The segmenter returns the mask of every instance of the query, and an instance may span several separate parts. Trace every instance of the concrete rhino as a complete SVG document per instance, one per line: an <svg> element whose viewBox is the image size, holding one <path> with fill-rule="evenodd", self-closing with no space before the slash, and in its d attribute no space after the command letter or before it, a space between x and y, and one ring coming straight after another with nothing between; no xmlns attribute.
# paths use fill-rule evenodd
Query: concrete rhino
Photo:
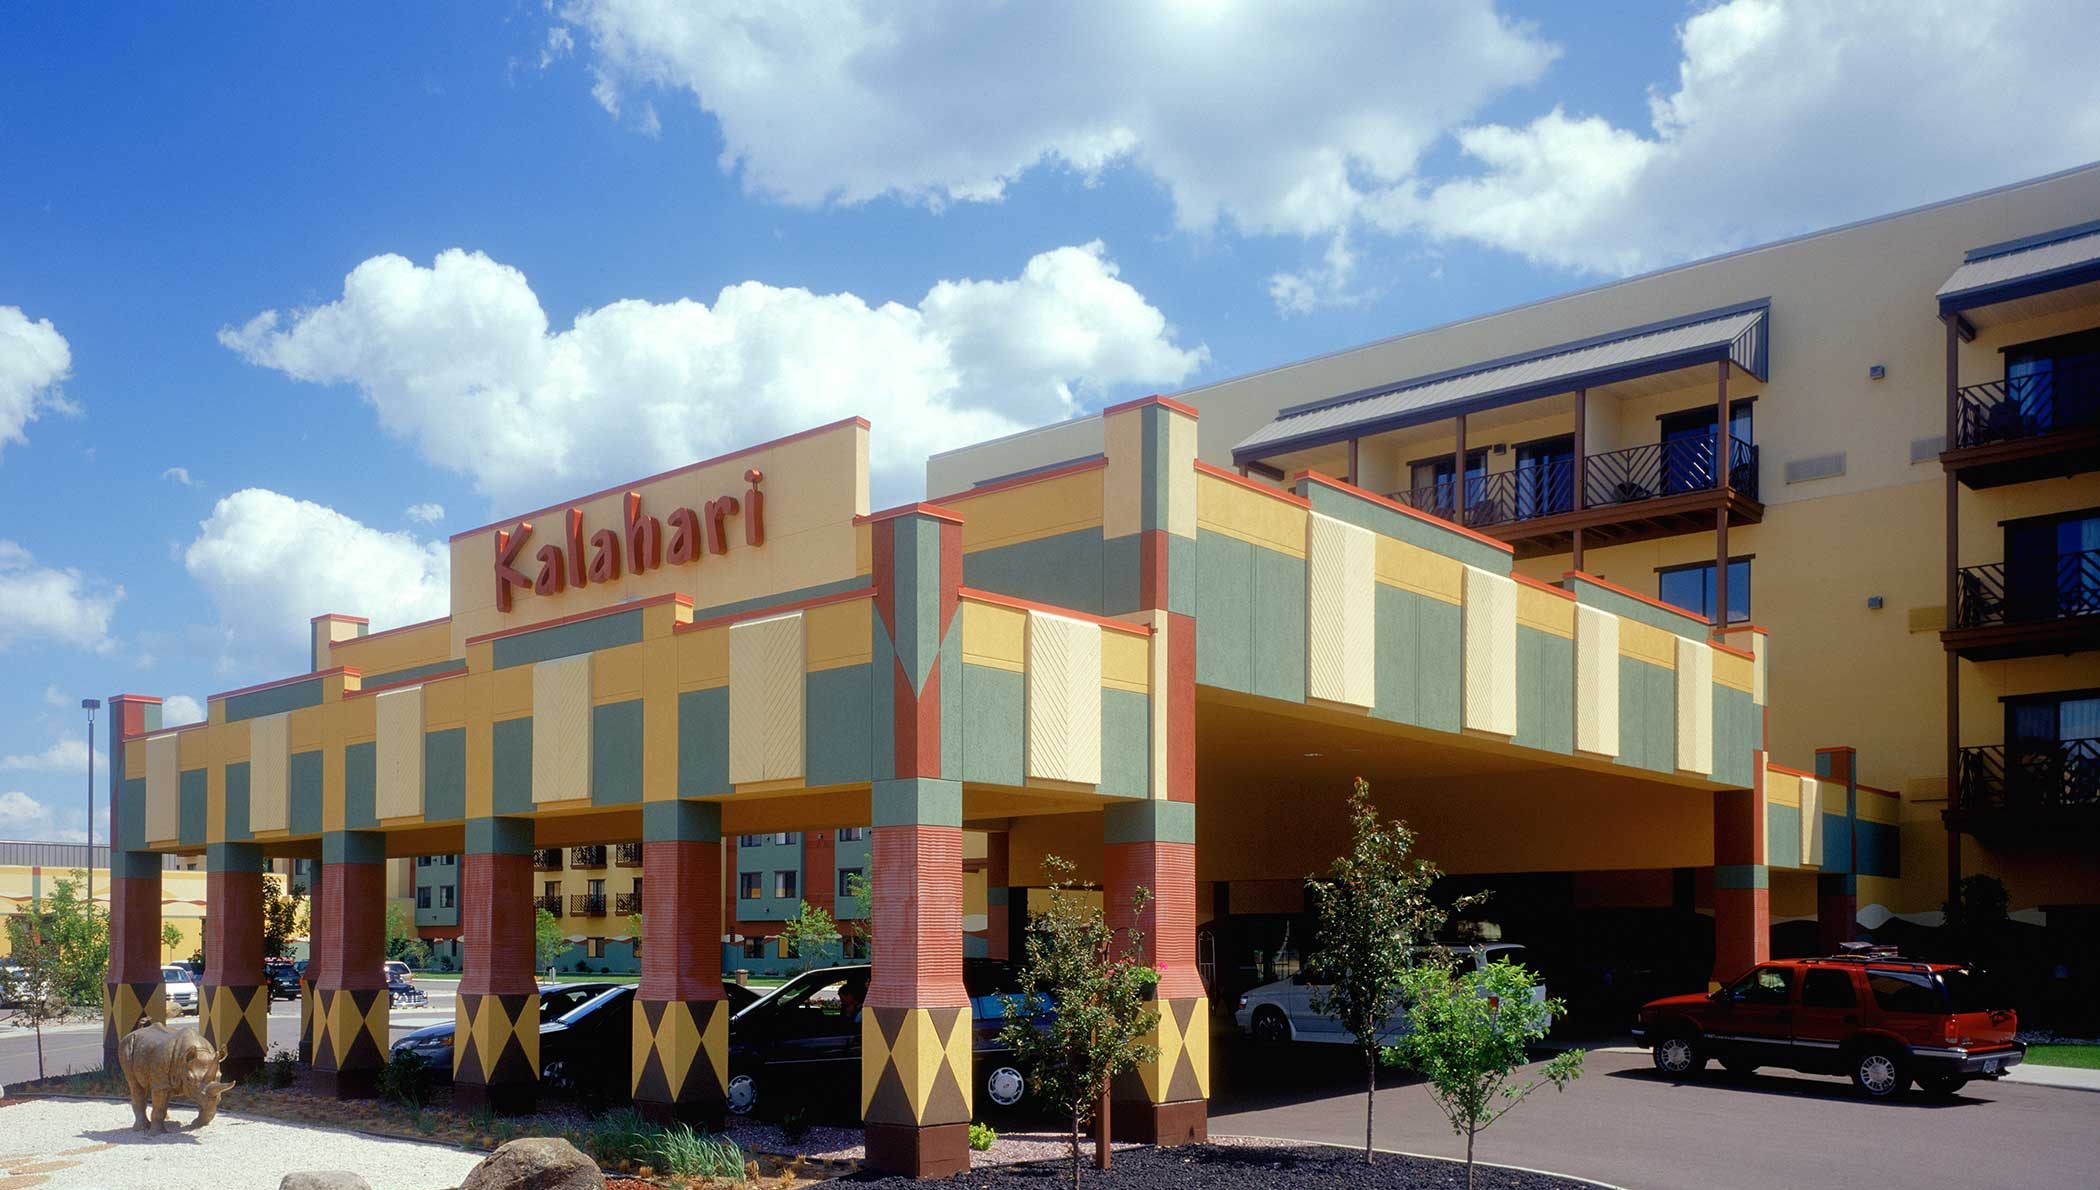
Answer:
<svg viewBox="0 0 2100 1190"><path fill-rule="evenodd" d="M194 1026L171 1029L162 1023L145 1024L122 1037L118 1046L120 1064L126 1077L137 1130L165 1131L169 1097L180 1093L195 1099L200 1109L189 1127L199 1128L213 1120L221 1094L235 1084L217 1080L224 1051L215 1051ZM152 1109L150 1123L146 1106L150 1098Z"/></svg>

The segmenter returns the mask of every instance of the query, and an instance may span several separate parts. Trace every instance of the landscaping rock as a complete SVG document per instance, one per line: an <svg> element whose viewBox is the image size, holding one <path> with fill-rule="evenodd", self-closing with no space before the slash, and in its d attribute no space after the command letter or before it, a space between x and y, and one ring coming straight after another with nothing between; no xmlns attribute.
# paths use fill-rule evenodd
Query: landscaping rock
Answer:
<svg viewBox="0 0 2100 1190"><path fill-rule="evenodd" d="M1083 1187L1089 1190L1243 1190L1248 1187L1288 1187L1292 1190L1466 1190L1465 1172L1462 1163L1380 1153L1374 1166L1364 1166L1361 1150L1296 1145L1206 1144L1169 1148L1135 1148L1115 1153L1111 1171L1095 1171L1090 1144L1084 1155ZM939 1185L968 1190L1044 1190L1065 1180L1070 1164L1063 1160L973 1169ZM1475 1190L1583 1190L1594 1183L1482 1164L1476 1168ZM884 1190L915 1190L930 1183L861 1173L839 1184Z"/></svg>
<svg viewBox="0 0 2100 1190"><path fill-rule="evenodd" d="M605 1179L595 1163L566 1140L558 1138L525 1138L503 1144L469 1173L459 1190L604 1190Z"/></svg>
<svg viewBox="0 0 2100 1190"><path fill-rule="evenodd" d="M304 1171L289 1173L280 1182L278 1190L371 1190L370 1184L361 1176L351 1171L331 1170L327 1171Z"/></svg>

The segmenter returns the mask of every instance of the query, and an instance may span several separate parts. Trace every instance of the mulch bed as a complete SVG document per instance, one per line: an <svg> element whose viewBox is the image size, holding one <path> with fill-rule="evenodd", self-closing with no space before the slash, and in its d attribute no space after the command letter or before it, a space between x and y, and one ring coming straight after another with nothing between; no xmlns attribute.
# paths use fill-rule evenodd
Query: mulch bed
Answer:
<svg viewBox="0 0 2100 1190"><path fill-rule="evenodd" d="M1090 1146L1085 1152L1082 1186L1114 1190L1233 1190L1246 1187L1290 1187L1296 1190L1464 1190L1464 1164L1379 1153L1375 1165L1365 1166L1360 1152L1315 1146L1268 1146L1235 1144L1118 1151L1108 1172L1093 1170ZM1061 1160L975 1170L941 1182L915 1182L903 1178L860 1175L839 1180L839 1184L899 1190L927 1185L1048 1190L1069 1183L1070 1163ZM1547 1175L1480 1165L1475 1168L1475 1190L1574 1190L1591 1184Z"/></svg>

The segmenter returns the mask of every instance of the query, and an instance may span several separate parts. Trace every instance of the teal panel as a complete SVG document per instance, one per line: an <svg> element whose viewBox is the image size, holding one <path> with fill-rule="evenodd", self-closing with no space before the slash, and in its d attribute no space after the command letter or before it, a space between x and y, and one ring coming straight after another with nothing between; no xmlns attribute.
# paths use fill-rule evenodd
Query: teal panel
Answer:
<svg viewBox="0 0 2100 1190"><path fill-rule="evenodd" d="M492 750L491 763L492 809L495 814L527 814L533 812L532 777L533 718L527 717L497 721L492 724Z"/></svg>
<svg viewBox="0 0 2100 1190"><path fill-rule="evenodd" d="M534 849L534 825L530 819L509 817L472 818L465 823L464 836L465 853L476 855L527 855Z"/></svg>
<svg viewBox="0 0 2100 1190"><path fill-rule="evenodd" d="M871 577L863 575L857 577L744 600L702 606L696 602L694 616L696 621L708 620L854 590L866 589L871 586Z"/></svg>
<svg viewBox="0 0 2100 1190"><path fill-rule="evenodd" d="M262 873L265 869L265 858L261 847L253 844L235 843L211 843L206 846L206 872L246 873Z"/></svg>
<svg viewBox="0 0 2100 1190"><path fill-rule="evenodd" d="M1580 578L1567 580L1567 585L1581 603L1700 642L1710 641L1711 627L1705 620L1668 610Z"/></svg>
<svg viewBox="0 0 2100 1190"><path fill-rule="evenodd" d="M322 835L322 858L324 864L379 864L385 861L385 835L376 831L330 831Z"/></svg>
<svg viewBox="0 0 2100 1190"><path fill-rule="evenodd" d="M1896 825L1862 820L1858 822L1858 874L1892 878L1901 877L1901 853L1899 831Z"/></svg>
<svg viewBox="0 0 2100 1190"><path fill-rule="evenodd" d="M1663 772L1675 772L1676 752L1676 676L1674 671L1643 665L1649 686L1646 727L1648 738L1648 754L1651 760L1650 767Z"/></svg>
<svg viewBox="0 0 2100 1190"><path fill-rule="evenodd" d="M1568 755L1574 751L1574 641L1521 624L1517 627L1517 664L1516 679L1518 702L1517 730L1512 741L1519 745Z"/></svg>
<svg viewBox="0 0 2100 1190"><path fill-rule="evenodd" d="M466 735L464 727L424 733L424 820L429 823L454 822L465 818L466 762Z"/></svg>
<svg viewBox="0 0 2100 1190"><path fill-rule="evenodd" d="M1195 844L1195 803L1153 799L1104 807L1102 823L1103 842L1110 845L1149 842L1161 842Z"/></svg>
<svg viewBox="0 0 2100 1190"><path fill-rule="evenodd" d="M1377 636L1372 716L1444 731L1459 731L1461 711L1461 612L1459 606L1382 584L1374 584L1374 612Z"/></svg>
<svg viewBox="0 0 2100 1190"><path fill-rule="evenodd" d="M1197 616L1196 683L1244 693L1253 690L1253 554L1255 546L1220 533L1204 531L1198 535Z"/></svg>
<svg viewBox="0 0 2100 1190"><path fill-rule="evenodd" d="M365 674L361 679L361 688L368 690L397 683L406 682L436 674L464 669L467 663L462 659L449 659L376 674Z"/></svg>
<svg viewBox="0 0 2100 1190"><path fill-rule="evenodd" d="M1102 607L1095 609L1099 614L1121 614L1139 609L1141 598L1139 534L1130 534L1115 538L1103 540L1101 554Z"/></svg>
<svg viewBox="0 0 2100 1190"><path fill-rule="evenodd" d="M1104 550L1101 530L1097 527L966 553L963 559L963 585L1097 614L1104 611ZM1130 538L1131 587L1135 590L1135 538Z"/></svg>
<svg viewBox="0 0 2100 1190"><path fill-rule="evenodd" d="M1759 744L1759 711L1748 693L1716 684L1714 688L1714 779L1720 783L1747 788L1754 783L1754 752Z"/></svg>
<svg viewBox="0 0 2100 1190"><path fill-rule="evenodd" d="M145 778L123 779L118 787L119 794L115 814L116 843L119 850L136 850L145 847L144 830L146 791Z"/></svg>
<svg viewBox="0 0 2100 1190"><path fill-rule="evenodd" d="M740 838L736 853L738 879L731 892L736 898L734 916L738 921L779 921L795 916L808 889L807 874L804 869L801 839L785 844L771 842L772 835L761 835L767 842L754 846L745 846ZM796 874L795 896L774 897L775 877L778 872L792 872ZM756 873L760 876L758 897L744 898L741 877L745 873ZM835 873L824 873L824 879L835 879Z"/></svg>
<svg viewBox="0 0 2100 1190"><path fill-rule="evenodd" d="M729 793L732 788L728 778L728 691L725 686L712 689L681 693L678 702L678 795L688 797Z"/></svg>
<svg viewBox="0 0 2100 1190"><path fill-rule="evenodd" d="M288 828L292 834L319 833L322 829L323 773L323 753L317 750L292 754L289 759L288 774Z"/></svg>
<svg viewBox="0 0 2100 1190"><path fill-rule="evenodd" d="M874 781L871 788L871 826L878 827L900 825L946 826L960 827L962 823L962 784L959 780L928 778L903 778Z"/></svg>
<svg viewBox="0 0 2100 1190"><path fill-rule="evenodd" d="M377 827L376 808L376 743L368 741L347 745L344 750L345 826L350 829L369 829ZM232 769L229 765L229 783Z"/></svg>
<svg viewBox="0 0 2100 1190"><path fill-rule="evenodd" d="M1651 667L1642 662L1622 655L1620 659L1620 750L1615 763L1638 767L1656 767L1650 759L1649 738L1646 726L1649 715L1650 685L1646 677Z"/></svg>
<svg viewBox="0 0 2100 1190"><path fill-rule="evenodd" d="M225 821L224 836L228 842L252 839L250 803L250 767L248 762L234 762L226 765L223 772Z"/></svg>
<svg viewBox="0 0 2100 1190"><path fill-rule="evenodd" d="M1252 692L1258 695L1301 703L1306 698L1306 574L1304 561L1266 548L1251 546L1252 604Z"/></svg>
<svg viewBox="0 0 2100 1190"><path fill-rule="evenodd" d="M835 839L834 848L834 878L836 893L834 917L838 920L859 920L862 916L856 903L844 894L844 889L836 886L836 873L858 868L865 876L871 869L871 845L865 834L860 840Z"/></svg>
<svg viewBox="0 0 2100 1190"><path fill-rule="evenodd" d="M682 800L660 800L643 803L643 838L645 842L673 841L716 842L721 838L721 808L719 803Z"/></svg>
<svg viewBox="0 0 2100 1190"><path fill-rule="evenodd" d="M226 722L235 722L320 705L323 699L323 678L313 678L230 697L224 700Z"/></svg>
<svg viewBox="0 0 2100 1190"><path fill-rule="evenodd" d="M491 642L493 668L503 668L527 664L635 643L642 639L643 613L640 608L499 638Z"/></svg>
<svg viewBox="0 0 2100 1190"><path fill-rule="evenodd" d="M1724 865L1714 868L1716 887L1720 889L1763 889L1769 887L1769 868L1765 865Z"/></svg>
<svg viewBox="0 0 2100 1190"><path fill-rule="evenodd" d="M1774 867L1797 868L1802 865L1800 838L1801 810L1797 807L1768 802L1766 807L1767 857L1769 865Z"/></svg>
<svg viewBox="0 0 2100 1190"><path fill-rule="evenodd" d="M1425 517L1413 516L1381 502L1346 492L1323 484L1309 482L1300 486L1314 511L1426 549L1501 576L1512 573L1512 553L1453 527Z"/></svg>
<svg viewBox="0 0 2100 1190"><path fill-rule="evenodd" d="M808 785L817 786L868 781L869 777L873 715L870 665L853 665L811 673L806 676L805 780Z"/></svg>
<svg viewBox="0 0 2100 1190"><path fill-rule="evenodd" d="M1195 540L1170 533L1167 538L1169 585L1166 610L1175 614L1196 615L1197 584L1199 579L1200 563Z"/></svg>
<svg viewBox="0 0 2100 1190"><path fill-rule="evenodd" d="M179 842L184 845L204 845L208 838L208 771L200 769L180 771L178 784Z"/></svg>
<svg viewBox="0 0 2100 1190"><path fill-rule="evenodd" d="M1098 788L1101 793L1145 797L1149 795L1150 714L1148 696L1125 690L1104 689L1102 693L1101 778Z"/></svg>
<svg viewBox="0 0 2100 1190"><path fill-rule="evenodd" d="M643 733L643 704L639 699L593 706L590 775L590 801L597 806L638 804L642 799Z"/></svg>
<svg viewBox="0 0 2100 1190"><path fill-rule="evenodd" d="M962 724L964 747L962 768L963 780L1017 786L1023 782L1024 700L1024 676L1020 673L988 666L965 664Z"/></svg>

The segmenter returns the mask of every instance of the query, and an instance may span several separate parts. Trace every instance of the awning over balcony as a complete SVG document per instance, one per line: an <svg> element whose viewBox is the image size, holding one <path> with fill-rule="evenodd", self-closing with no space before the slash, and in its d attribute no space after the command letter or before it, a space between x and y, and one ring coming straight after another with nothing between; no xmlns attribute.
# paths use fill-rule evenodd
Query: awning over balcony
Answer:
<svg viewBox="0 0 2100 1190"><path fill-rule="evenodd" d="M1937 293L1940 314L1968 314L1972 322L1983 322L1974 312L2019 301L2021 307L1993 311L1993 322L2048 313L2068 301L2100 301L2100 220L1971 250ZM2087 286L2092 292L2070 295L2061 291Z"/></svg>
<svg viewBox="0 0 2100 1190"><path fill-rule="evenodd" d="M1385 386L1345 394L1284 409L1268 424L1234 447L1235 461L1245 462L1585 388L1595 388L1726 359L1761 381L1766 378L1768 299L1558 345Z"/></svg>

